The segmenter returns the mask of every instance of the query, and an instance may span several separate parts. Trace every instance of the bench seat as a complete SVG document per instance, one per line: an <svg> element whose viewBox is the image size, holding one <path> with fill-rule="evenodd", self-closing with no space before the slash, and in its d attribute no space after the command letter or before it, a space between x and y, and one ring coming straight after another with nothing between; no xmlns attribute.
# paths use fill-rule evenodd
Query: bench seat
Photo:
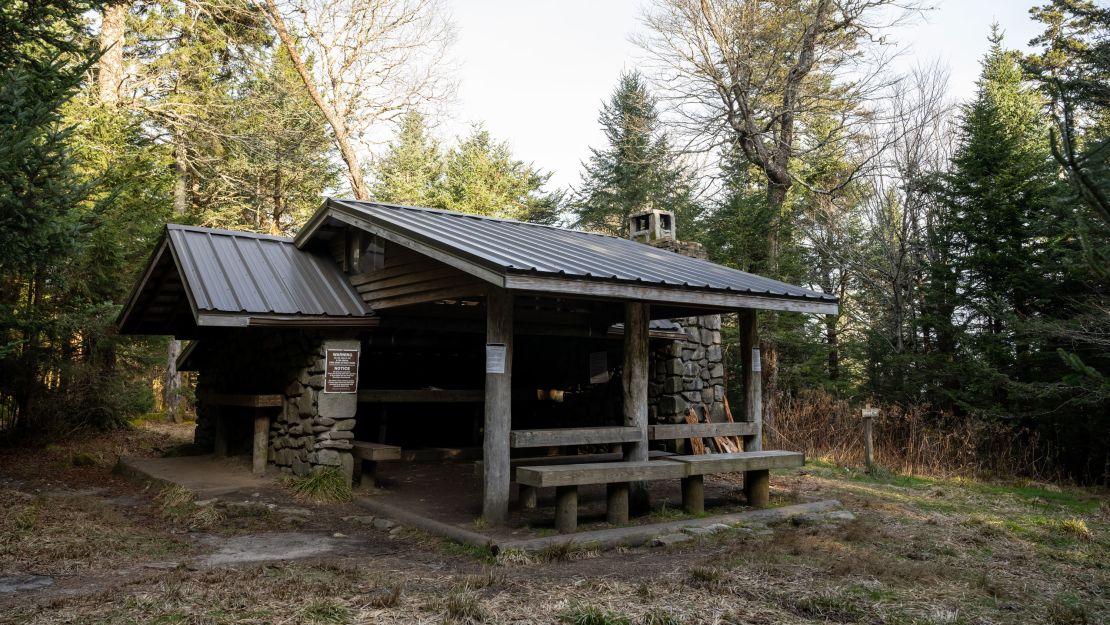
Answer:
<svg viewBox="0 0 1110 625"><path fill-rule="evenodd" d="M376 486L376 475L377 461L401 460L401 447L379 443L363 441L352 441L352 453L355 463L352 479L355 484L359 484L365 479L371 487Z"/></svg>
<svg viewBox="0 0 1110 625"><path fill-rule="evenodd" d="M704 511L704 487L703 476L707 474L744 472L744 488L749 504L758 507L767 505L769 498L769 470L804 466L804 454L797 452L774 450L735 453L673 456L670 460L686 464L687 474L682 481L683 508L687 512L695 515Z"/></svg>
<svg viewBox="0 0 1110 625"><path fill-rule="evenodd" d="M718 423L670 424L651 425L648 428L649 440L668 440L698 438L707 438L727 436L751 436L755 434L755 424L751 422L722 422Z"/></svg>
<svg viewBox="0 0 1110 625"><path fill-rule="evenodd" d="M687 469L685 464L673 461L669 459L623 462L608 462L546 466L518 467L516 471L518 483L536 487L548 487L571 486L594 484L680 478L686 475Z"/></svg>
<svg viewBox="0 0 1110 625"><path fill-rule="evenodd" d="M607 521L616 524L628 523L629 514L629 483L635 481L682 478L686 473L688 465L665 459L658 460L586 463L562 465L520 467L516 468L516 480L532 494L537 487L556 487L556 529L562 533L574 532L577 526L577 489L579 485L598 484L607 484Z"/></svg>

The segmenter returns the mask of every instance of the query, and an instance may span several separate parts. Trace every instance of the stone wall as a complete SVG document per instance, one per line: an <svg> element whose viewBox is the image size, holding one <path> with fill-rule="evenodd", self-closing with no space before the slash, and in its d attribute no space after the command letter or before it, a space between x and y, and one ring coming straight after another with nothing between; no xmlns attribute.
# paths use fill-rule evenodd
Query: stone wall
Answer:
<svg viewBox="0 0 1110 625"><path fill-rule="evenodd" d="M327 346L356 348L359 341L329 338L316 333L285 330L237 334L222 341L207 341L200 346L206 351L199 356L197 393L198 397L195 439L197 447L204 451L212 452L217 412L225 415L231 454L249 451L250 419L234 417L230 411L250 409L208 405L203 400L204 394L285 394L281 411L271 419L268 460L284 472L303 476L318 467L336 467L349 477L354 469L351 453L357 396L353 394L326 394L322 392L324 384L324 351Z"/></svg>
<svg viewBox="0 0 1110 625"><path fill-rule="evenodd" d="M338 396L324 393L325 347L339 343L344 347L357 346L358 341L319 341L309 350L293 380L286 386L284 406L279 416L271 422L269 459L283 472L305 475L316 468L335 467L350 479L353 471L353 458L351 454L357 397L352 395Z"/></svg>
<svg viewBox="0 0 1110 625"><path fill-rule="evenodd" d="M674 319L684 330L687 338L662 343L653 349L650 362L649 409L650 421L657 423L681 423L692 406L701 421L718 421L724 419L725 376L720 328L721 320L719 315L706 316Z"/></svg>

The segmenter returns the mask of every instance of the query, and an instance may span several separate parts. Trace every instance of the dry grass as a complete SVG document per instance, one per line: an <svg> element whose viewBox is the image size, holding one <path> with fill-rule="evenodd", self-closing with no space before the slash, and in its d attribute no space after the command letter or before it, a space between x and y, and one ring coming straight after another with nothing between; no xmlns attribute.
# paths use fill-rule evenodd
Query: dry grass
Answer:
<svg viewBox="0 0 1110 625"><path fill-rule="evenodd" d="M919 405L907 407L892 404L878 406L881 415L875 420L873 432L875 462L881 469L895 474L926 475L943 477L966 476L990 477L1023 475L1047 479L1056 477L1050 459L1039 455L1035 441L1022 439L1010 428L1000 424L935 414L926 406ZM823 458L841 465L860 466L864 464L860 406L824 392L809 392L797 397L779 399L774 406L774 426L765 430L765 448L801 450L810 458Z"/></svg>
<svg viewBox="0 0 1110 625"><path fill-rule="evenodd" d="M290 477L283 480L284 485L300 500L324 503L351 501L353 495L352 489L349 482L338 469L331 468L311 472L304 476Z"/></svg>
<svg viewBox="0 0 1110 625"><path fill-rule="evenodd" d="M49 495L18 487L0 491L0 499L11 503L0 510L0 574L43 573L57 575L66 592L39 591L0 598L0 622L25 625L167 623L320 623L324 624L559 623L650 625L700 624L803 625L859 623L894 625L1028 624L1085 625L1110 622L1110 511L1105 505L1106 493L1032 483L1005 483L876 475L817 462L801 470L775 474L771 486L807 497L838 497L859 519L834 528L783 523L769 537L727 533L674 550L640 548L609 552L558 550L544 555L502 552L496 559L411 533L392 541L380 536L373 556L334 553L321 560L243 565L237 568L182 567L171 571L142 569L144 561L185 560L193 553L173 535L158 505L182 505L190 499L183 493L166 493L126 510L97 495Z"/></svg>

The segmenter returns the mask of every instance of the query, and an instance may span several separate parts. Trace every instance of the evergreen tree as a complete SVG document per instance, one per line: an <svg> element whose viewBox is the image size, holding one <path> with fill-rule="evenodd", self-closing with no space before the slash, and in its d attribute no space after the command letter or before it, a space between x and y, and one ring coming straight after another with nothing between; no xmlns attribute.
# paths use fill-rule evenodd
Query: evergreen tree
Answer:
<svg viewBox="0 0 1110 625"><path fill-rule="evenodd" d="M561 198L559 193L544 193L543 187L551 176L514 157L507 143L495 141L485 129L478 127L446 155L443 177L436 190L434 206L446 210L549 224L557 221Z"/></svg>
<svg viewBox="0 0 1110 625"><path fill-rule="evenodd" d="M996 408L1006 403L1004 379L1027 377L1031 345L1020 334L1019 322L1035 316L1058 276L1056 249L1049 248L1046 229L1058 215L1051 214L1054 183L1041 100L1036 92L1024 84L1018 54L1002 47L1002 35L996 24L991 30L991 48L984 60L975 100L964 106L959 132L960 142L945 189L951 212L949 234L957 252L952 265L957 274L954 323L965 337L963 348L971 350L972 358L956 360L966 368L962 398L969 407Z"/></svg>
<svg viewBox="0 0 1110 625"><path fill-rule="evenodd" d="M675 211L679 227L694 226L695 213L692 202L690 180L676 159L659 119L656 103L638 72L630 72L622 75L608 103L604 105L598 119L608 143L603 149L591 148L591 157L584 167L582 185L575 193L570 205L577 226L622 237L628 236L628 222L631 214L651 208Z"/></svg>
<svg viewBox="0 0 1110 625"><path fill-rule="evenodd" d="M406 114L395 142L391 144L386 153L378 162L373 174L375 182L372 188L372 196L376 201L415 206L430 206L436 202L435 194L443 172L443 160L438 144L429 134L424 115L413 111Z"/></svg>

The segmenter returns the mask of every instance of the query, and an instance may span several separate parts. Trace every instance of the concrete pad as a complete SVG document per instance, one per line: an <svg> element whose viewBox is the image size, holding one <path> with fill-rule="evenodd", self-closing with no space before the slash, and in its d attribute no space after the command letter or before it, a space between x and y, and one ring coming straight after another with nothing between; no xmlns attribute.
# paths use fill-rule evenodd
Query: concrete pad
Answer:
<svg viewBox="0 0 1110 625"><path fill-rule="evenodd" d="M327 535L289 532L238 536L228 539L218 551L203 558L201 562L208 566L217 566L266 561L302 559L329 553L347 545L350 541L340 540Z"/></svg>
<svg viewBox="0 0 1110 625"><path fill-rule="evenodd" d="M183 456L168 458L144 458L122 457L114 470L118 473L139 480L149 481L166 485L178 485L188 489L196 494L197 499L205 500L244 490L257 490L271 484L272 480L264 476L252 474L250 457Z"/></svg>
<svg viewBox="0 0 1110 625"><path fill-rule="evenodd" d="M51 586L55 583L53 577L37 575L25 575L19 576L0 577L0 593L8 593L28 591L32 591Z"/></svg>

